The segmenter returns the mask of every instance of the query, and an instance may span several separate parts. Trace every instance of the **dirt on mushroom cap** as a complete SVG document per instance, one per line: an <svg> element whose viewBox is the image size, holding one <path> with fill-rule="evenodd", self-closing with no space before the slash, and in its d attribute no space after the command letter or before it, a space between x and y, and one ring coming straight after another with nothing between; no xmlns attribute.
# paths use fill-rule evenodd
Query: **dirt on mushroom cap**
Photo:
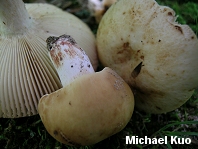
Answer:
<svg viewBox="0 0 198 149"><path fill-rule="evenodd" d="M99 58L103 65L113 68L131 87L135 94L136 106L140 109L150 113L164 113L176 109L188 100L191 96L198 83L197 75L198 71L197 62L198 64L198 41L196 36L190 28L186 25L181 25L176 22L175 12L170 7L160 6L153 0L146 0L148 1L140 0L121 0L112 6L106 13L101 21L97 34L97 42Z"/></svg>

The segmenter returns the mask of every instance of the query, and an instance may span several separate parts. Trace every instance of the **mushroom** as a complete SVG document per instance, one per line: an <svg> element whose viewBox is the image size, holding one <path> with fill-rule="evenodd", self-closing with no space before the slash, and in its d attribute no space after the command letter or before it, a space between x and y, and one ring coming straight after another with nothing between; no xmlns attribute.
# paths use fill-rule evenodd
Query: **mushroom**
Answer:
<svg viewBox="0 0 198 149"><path fill-rule="evenodd" d="M101 19L110 6L118 0L88 0L88 8L93 16L95 17L96 22L97 22L99 23Z"/></svg>
<svg viewBox="0 0 198 149"><path fill-rule="evenodd" d="M176 18L174 10L165 6L160 6L155 0L121 0L110 7L110 8L105 14L100 22L97 34L97 41L98 55L99 59L104 66L107 66L115 70L130 86L134 93L137 108L148 113L165 113L176 109L185 103L190 98L198 84L198 76L197 78L198 70L198 40L195 34L188 25L182 25L176 22Z"/></svg>
<svg viewBox="0 0 198 149"><path fill-rule="evenodd" d="M86 24L73 15L63 11L55 6L48 4L25 4L20 0L2 0L0 6L0 71L1 69L0 78L0 117L12 118L28 116L38 114L37 109L38 101L44 94L52 92L62 87L56 71L47 55L47 50L45 42L46 38L52 35L59 35L65 32L71 34L79 43L79 45L86 49L87 54L90 58L92 64L95 70L97 67L97 57L95 45L95 38L93 34Z"/></svg>
<svg viewBox="0 0 198 149"><path fill-rule="evenodd" d="M122 130L129 121L132 115L134 107L134 98L131 90L127 83L111 69L107 67L101 71L95 73L89 60L83 49L79 47L72 37L68 35L63 35L59 37L49 37L47 40L50 58L60 77L63 88L60 89L50 94L44 95L39 101L38 108L39 114L44 125L49 134L62 143L69 145L89 145L94 144Z"/></svg>

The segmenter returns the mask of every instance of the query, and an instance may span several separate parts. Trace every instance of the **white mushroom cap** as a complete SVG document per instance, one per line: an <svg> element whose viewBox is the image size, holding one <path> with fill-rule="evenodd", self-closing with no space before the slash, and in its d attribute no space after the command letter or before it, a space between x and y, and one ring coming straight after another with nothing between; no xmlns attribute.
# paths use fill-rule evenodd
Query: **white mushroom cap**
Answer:
<svg viewBox="0 0 198 149"><path fill-rule="evenodd" d="M46 4L25 4L20 0L2 0L0 6L0 68L1 72L0 75L0 117L22 117L37 114L37 107L40 97L48 93L50 93L62 87L58 75L47 54L46 41L47 37L54 35L59 35L65 33L72 34L83 48L87 49L87 53L90 58L94 68L96 69L97 65L97 58L95 46L95 38L90 29L78 18L52 5Z"/></svg>
<svg viewBox="0 0 198 149"><path fill-rule="evenodd" d="M198 83L198 66L197 68L198 60L198 40L195 34L189 26L178 24L176 21L175 12L169 7L159 5L153 0L119 0L116 4L112 5L103 17L100 23L97 34L97 42L99 59L104 66L107 66L113 69L130 85L135 94L136 106L138 108L149 113L162 113L174 110L186 102L191 96Z"/></svg>

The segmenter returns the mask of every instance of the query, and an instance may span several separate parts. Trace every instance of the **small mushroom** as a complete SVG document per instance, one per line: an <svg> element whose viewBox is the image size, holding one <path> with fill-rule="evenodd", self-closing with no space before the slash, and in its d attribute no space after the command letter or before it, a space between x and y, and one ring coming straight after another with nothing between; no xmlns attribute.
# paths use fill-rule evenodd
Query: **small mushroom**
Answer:
<svg viewBox="0 0 198 149"><path fill-rule="evenodd" d="M110 6L118 0L88 0L88 7L91 13L95 18L96 22L97 22L99 23L101 19Z"/></svg>
<svg viewBox="0 0 198 149"><path fill-rule="evenodd" d="M70 145L89 145L94 144L122 130L129 121L132 115L134 107L134 98L131 90L127 83L111 69L107 67L100 72L95 72L86 54L76 43L73 38L67 35L63 35L59 37L49 37L47 40L50 58L60 77L63 86L64 87L50 94L44 95L39 101L38 110L42 121L49 134L62 143Z"/></svg>
<svg viewBox="0 0 198 149"><path fill-rule="evenodd" d="M92 64L95 70L97 67L97 57L95 45L95 38L93 34L86 24L73 15L63 11L55 6L48 4L25 4L20 0L1 0L0 9L0 71L1 69L0 77L0 117L12 118L28 116L37 114L37 109L38 101L44 94L52 92L62 87L58 75L47 54L47 50L45 41L47 37L61 34L66 32L76 38L79 43L79 45L86 49L87 54L90 58Z"/></svg>
<svg viewBox="0 0 198 149"><path fill-rule="evenodd" d="M103 17L99 25L97 36L98 55L101 62L104 66L107 66L115 70L130 86L134 93L136 103L135 106L141 110L150 113L163 113L171 111L179 107L189 99L198 85L198 40L195 34L188 25L182 25L176 22L175 12L169 7L158 5L156 1L152 0L121 0L110 7Z"/></svg>

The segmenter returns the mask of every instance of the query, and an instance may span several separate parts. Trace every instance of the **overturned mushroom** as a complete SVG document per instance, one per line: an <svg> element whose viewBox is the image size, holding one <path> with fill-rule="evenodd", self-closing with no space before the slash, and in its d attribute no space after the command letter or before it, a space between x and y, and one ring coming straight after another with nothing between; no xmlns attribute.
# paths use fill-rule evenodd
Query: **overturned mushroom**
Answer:
<svg viewBox="0 0 198 149"><path fill-rule="evenodd" d="M57 74L47 55L47 51L45 42L46 38L52 35L58 35L64 32L71 34L86 51L95 69L97 66L97 59L95 47L95 38L91 31L81 20L70 14L54 6L47 4L25 4L20 0L2 0L0 6L0 71L1 69L0 78L0 117L19 117L37 114L37 109L38 101L42 95L49 93L61 88L61 84Z"/></svg>
<svg viewBox="0 0 198 149"><path fill-rule="evenodd" d="M73 38L67 35L63 35L59 37L49 37L47 40L50 57L60 77L63 88L60 89L50 94L45 95L40 99L38 107L39 114L44 125L48 132L56 139L64 144L73 145L89 145L94 144L118 132L124 128L130 119L132 115L134 107L134 101L133 94L130 88L124 80L120 77L111 69L106 67L100 72L95 73L89 60L89 59L85 53L76 43Z"/></svg>
<svg viewBox="0 0 198 149"><path fill-rule="evenodd" d="M195 34L189 26L179 24L176 22L175 12L169 7L159 5L153 0L119 0L116 4L112 5L108 11L106 12L99 25L97 36L98 55L101 62L105 66L112 67L130 86L134 92L136 103L136 107L144 111L151 113L164 113L176 109L186 102L191 96L198 83L198 76L197 78L198 70L198 40Z"/></svg>

